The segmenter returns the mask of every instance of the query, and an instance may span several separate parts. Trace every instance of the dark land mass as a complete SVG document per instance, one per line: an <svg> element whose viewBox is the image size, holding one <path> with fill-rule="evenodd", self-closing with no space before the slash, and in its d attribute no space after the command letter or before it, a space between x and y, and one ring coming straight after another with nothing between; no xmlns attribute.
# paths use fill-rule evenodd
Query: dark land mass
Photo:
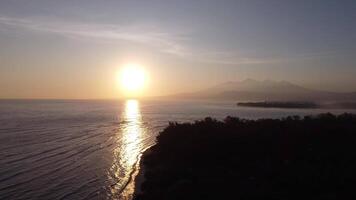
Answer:
<svg viewBox="0 0 356 200"><path fill-rule="evenodd" d="M228 117L223 121L218 121L210 118L192 123L171 123L157 138L157 144L151 148L148 154L144 154L142 159L145 170L144 176L145 180L141 186L141 194L136 194L135 199L147 200L172 199L258 199L356 199L355 187L356 183L356 115L344 114L337 116L330 114L323 114L316 116L308 116L301 118L297 116L280 119L268 119L250 120Z"/></svg>
<svg viewBox="0 0 356 200"><path fill-rule="evenodd" d="M319 108L319 105L316 104L312 102L279 102L275 101L271 102L264 101L262 102L241 102L237 103L238 106L251 107L271 108L299 108L297 109L304 108L308 108L310 109L315 108Z"/></svg>
<svg viewBox="0 0 356 200"><path fill-rule="evenodd" d="M340 102L338 103L330 104L329 107L333 107L347 109L356 109L356 102Z"/></svg>
<svg viewBox="0 0 356 200"><path fill-rule="evenodd" d="M202 90L192 93L183 93L170 96L170 98L177 99L200 99L221 100L244 101L298 101L327 102L341 102L345 101L356 102L356 92L335 92L316 90L307 88L285 81L275 81L271 80L259 81L251 79L247 79L242 81L233 81L224 83Z"/></svg>

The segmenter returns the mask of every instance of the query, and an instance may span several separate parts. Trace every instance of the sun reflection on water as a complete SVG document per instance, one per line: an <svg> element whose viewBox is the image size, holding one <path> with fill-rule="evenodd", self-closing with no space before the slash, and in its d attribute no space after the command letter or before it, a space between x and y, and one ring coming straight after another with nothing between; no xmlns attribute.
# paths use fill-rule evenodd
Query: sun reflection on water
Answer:
<svg viewBox="0 0 356 200"><path fill-rule="evenodd" d="M113 165L111 168L114 177L117 181L114 187L112 188L110 196L114 197L119 195L119 199L131 199L132 195L134 191L134 184L129 182L134 171L136 165L139 158L142 147L142 136L143 132L142 123L142 118L139 106L139 102L136 100L127 100L125 103L125 108L123 113L121 117L120 130L117 137L120 137L120 143L114 151L114 160Z"/></svg>
<svg viewBox="0 0 356 200"><path fill-rule="evenodd" d="M132 166L136 163L138 155L139 155L141 147L141 142L140 142L142 134L142 130L141 125L142 125L141 114L139 108L139 102L136 100L127 100L126 102L124 116L125 121L125 125L123 129L123 139L122 141L124 145L125 143L125 148L122 149L121 159L120 160L123 167L128 168L132 168Z"/></svg>

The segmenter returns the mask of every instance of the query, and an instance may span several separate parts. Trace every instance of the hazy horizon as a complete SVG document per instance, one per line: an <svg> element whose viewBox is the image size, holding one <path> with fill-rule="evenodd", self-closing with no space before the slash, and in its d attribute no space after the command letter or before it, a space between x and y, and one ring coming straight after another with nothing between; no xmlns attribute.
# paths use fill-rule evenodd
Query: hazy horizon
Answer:
<svg viewBox="0 0 356 200"><path fill-rule="evenodd" d="M0 100L119 100L136 99L140 100L155 99L165 98L166 100L171 99L181 100L187 97L185 94L190 94L189 98L193 97L194 98L190 100L197 99L203 100L208 98L206 97L199 98L199 97L199 94L204 93L203 94L211 89L217 88L221 87L219 92L238 91L240 90L237 88L233 90L224 90L222 86L226 84L237 84L246 82L251 81L261 84L268 82L272 84L281 84L285 83L290 84L294 87L300 87L304 89L308 90L312 92L326 92L345 94L355 94L356 91L345 92L335 91L330 91L322 90L300 86L285 80L272 80L268 79L262 80L257 80L248 78L243 80L237 81L230 81L219 83L215 85L211 85L204 88L199 89L191 91L185 91L165 94L161 95L143 96L123 96L119 97L97 98L58 98L54 97L54 98L49 97L29 98L0 98ZM250 92L255 92L253 88ZM353 101L353 99L348 99L348 101ZM235 99L229 99L233 101L237 99ZM293 99L297 101L301 99ZM193 96L198 94L198 96L194 97ZM289 91L292 93L295 91ZM269 90L265 92L270 92ZM285 95L288 96L288 94ZM354 96L349 96L352 97ZM347 98L346 101L347 103Z"/></svg>
<svg viewBox="0 0 356 200"><path fill-rule="evenodd" d="M42 0L26 1L5 0L0 2L0 43L2 47L0 51L0 99L116 99L125 97L123 90L118 86L117 73L126 63L136 63L144 68L147 78L144 89L137 96L141 97L162 96L185 92L193 92L208 88L228 81L241 81L245 79L287 81L300 86L312 89L337 92L356 92L356 62L354 58L356 54L356 27L353 22L356 17L356 2L351 0L333 1L329 0L301 1L283 0L259 1L255 0L247 1L212 1L121 1L46 1Z"/></svg>

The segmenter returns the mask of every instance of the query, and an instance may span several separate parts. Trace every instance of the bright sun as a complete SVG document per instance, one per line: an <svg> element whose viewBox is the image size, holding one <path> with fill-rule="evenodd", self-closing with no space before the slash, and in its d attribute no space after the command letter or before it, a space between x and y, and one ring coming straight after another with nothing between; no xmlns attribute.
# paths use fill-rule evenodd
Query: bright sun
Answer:
<svg viewBox="0 0 356 200"><path fill-rule="evenodd" d="M137 95L145 86L147 80L146 74L142 66L135 64L127 64L120 70L119 77L119 83L121 87L127 95Z"/></svg>

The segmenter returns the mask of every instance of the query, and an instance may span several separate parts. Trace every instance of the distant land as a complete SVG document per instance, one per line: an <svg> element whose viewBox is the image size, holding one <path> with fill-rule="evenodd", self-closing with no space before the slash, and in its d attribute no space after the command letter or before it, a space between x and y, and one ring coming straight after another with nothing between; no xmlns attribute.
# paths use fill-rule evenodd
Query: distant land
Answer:
<svg viewBox="0 0 356 200"><path fill-rule="evenodd" d="M271 108L306 108L310 109L314 108L318 108L321 107L317 104L312 102L280 102L272 101L270 102L265 101L261 102L241 102L237 103L237 106L252 107Z"/></svg>
<svg viewBox="0 0 356 200"><path fill-rule="evenodd" d="M238 101L237 106L248 107L269 108L282 108L303 109L314 109L318 108L335 109L356 109L356 102L337 102L321 103L298 101L260 101L252 102L248 101L250 102L239 102Z"/></svg>
<svg viewBox="0 0 356 200"><path fill-rule="evenodd" d="M335 102L341 103L346 106L355 105L356 99L356 92L337 92L325 91L310 89L285 81L275 81L271 80L259 81L251 79L247 79L242 81L232 81L220 84L207 89L191 93L183 93L169 96L175 98L198 99L212 99L221 100L244 101L297 101L325 103L331 103L334 105Z"/></svg>

